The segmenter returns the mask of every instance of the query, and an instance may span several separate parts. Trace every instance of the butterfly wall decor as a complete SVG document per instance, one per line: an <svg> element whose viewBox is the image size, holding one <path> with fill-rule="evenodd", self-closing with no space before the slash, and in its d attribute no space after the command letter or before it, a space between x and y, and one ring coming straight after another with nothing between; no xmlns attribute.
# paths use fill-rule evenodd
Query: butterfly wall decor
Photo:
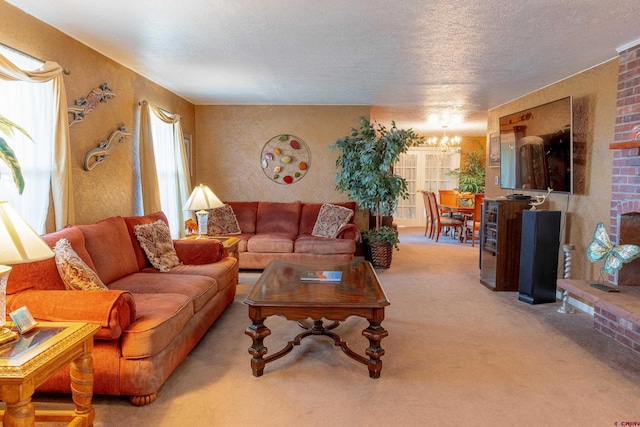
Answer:
<svg viewBox="0 0 640 427"><path fill-rule="evenodd" d="M616 246L612 244L602 222L597 224L594 234L594 239L587 249L587 256L591 263L604 258L604 263L602 269L603 273L612 274L621 269L624 263L627 263L638 257L640 253L640 247L636 245L627 244Z"/></svg>

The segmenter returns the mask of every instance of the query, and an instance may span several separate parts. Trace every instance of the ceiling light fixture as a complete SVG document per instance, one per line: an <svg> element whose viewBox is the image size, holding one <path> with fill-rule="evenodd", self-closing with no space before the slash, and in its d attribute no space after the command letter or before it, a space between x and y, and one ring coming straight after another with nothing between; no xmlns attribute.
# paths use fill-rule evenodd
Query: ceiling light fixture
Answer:
<svg viewBox="0 0 640 427"><path fill-rule="evenodd" d="M442 126L443 130L443 134L441 138L436 137L432 137L427 139L427 146L437 149L439 154L453 154L460 153L461 147L461 139L459 136L449 137L446 134L447 126Z"/></svg>

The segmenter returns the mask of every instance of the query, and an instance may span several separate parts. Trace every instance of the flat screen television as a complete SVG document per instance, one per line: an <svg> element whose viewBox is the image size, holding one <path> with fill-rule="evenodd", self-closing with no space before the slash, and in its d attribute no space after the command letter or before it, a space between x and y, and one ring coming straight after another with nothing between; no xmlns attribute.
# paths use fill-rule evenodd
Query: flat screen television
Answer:
<svg viewBox="0 0 640 427"><path fill-rule="evenodd" d="M567 97L505 116L500 118L500 184L502 189L544 191L550 188L555 192L573 193L573 149L572 116L572 97Z"/></svg>

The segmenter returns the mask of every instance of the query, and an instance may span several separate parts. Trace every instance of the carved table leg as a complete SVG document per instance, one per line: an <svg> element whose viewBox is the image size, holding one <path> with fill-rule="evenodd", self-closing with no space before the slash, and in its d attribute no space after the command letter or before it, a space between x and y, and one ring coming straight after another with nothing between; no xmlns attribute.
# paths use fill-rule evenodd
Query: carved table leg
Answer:
<svg viewBox="0 0 640 427"><path fill-rule="evenodd" d="M71 362L70 371L72 395L75 406L75 412L78 414L89 414L92 410L91 404L93 395L94 376L93 371L93 360L90 353L85 353Z"/></svg>
<svg viewBox="0 0 640 427"><path fill-rule="evenodd" d="M381 340L388 335L388 332L377 322L370 320L369 323L369 327L363 330L362 334L369 340L370 345L365 351L369 359L367 362L370 378L379 378L382 367L382 361L379 359L384 355L385 351L380 345Z"/></svg>
<svg viewBox="0 0 640 427"><path fill-rule="evenodd" d="M257 319L252 319L252 325L245 330L245 334L251 337L253 341L252 345L247 351L252 355L251 364L253 375L257 377L263 375L264 368L266 363L263 357L267 352L267 348L263 344L264 339L272 333L264 324L265 318L261 318Z"/></svg>
<svg viewBox="0 0 640 427"><path fill-rule="evenodd" d="M13 427L30 427L35 425L35 409L31 401L31 397L18 402L6 402L6 409L2 421L2 426Z"/></svg>

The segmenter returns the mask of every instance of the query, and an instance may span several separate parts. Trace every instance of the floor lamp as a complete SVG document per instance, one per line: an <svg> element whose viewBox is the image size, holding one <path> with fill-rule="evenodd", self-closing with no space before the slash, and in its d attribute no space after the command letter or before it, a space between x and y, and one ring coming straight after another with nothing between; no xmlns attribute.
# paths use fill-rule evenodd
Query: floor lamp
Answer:
<svg viewBox="0 0 640 427"><path fill-rule="evenodd" d="M41 238L17 213L6 201L0 201L0 255L0 343L8 342L17 337L16 333L5 327L6 321L6 285L12 268L6 264L16 264L44 260L54 256L53 250Z"/></svg>
<svg viewBox="0 0 640 427"><path fill-rule="evenodd" d="M197 239L202 238L208 234L208 210L220 207L224 205L216 195L206 185L200 184L193 191L183 208L183 210L196 211L198 227L198 234Z"/></svg>

